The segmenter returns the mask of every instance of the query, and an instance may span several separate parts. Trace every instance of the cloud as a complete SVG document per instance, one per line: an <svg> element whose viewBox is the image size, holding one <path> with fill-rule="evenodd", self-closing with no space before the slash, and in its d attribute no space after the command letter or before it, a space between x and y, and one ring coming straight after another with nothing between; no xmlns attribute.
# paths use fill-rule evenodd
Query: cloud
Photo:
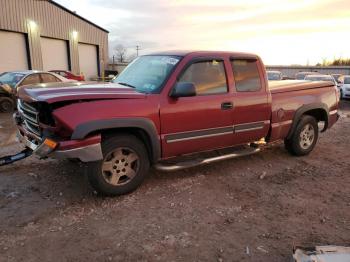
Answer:
<svg viewBox="0 0 350 262"><path fill-rule="evenodd" d="M129 52L133 52L135 46L140 45L142 49L141 53L149 53L157 50L176 49L208 49L258 52L269 63L305 63L308 59L315 63L327 55L331 57L339 55L350 56L350 49L344 44L350 40L348 34L350 22L350 2L346 0L233 0L174 0L170 1L156 0L91 0L87 1L79 0L59 0L59 2L78 11L79 14L106 28L110 31L109 39L110 55L113 55L113 47L120 43L129 48ZM334 41L342 37L343 41Z"/></svg>

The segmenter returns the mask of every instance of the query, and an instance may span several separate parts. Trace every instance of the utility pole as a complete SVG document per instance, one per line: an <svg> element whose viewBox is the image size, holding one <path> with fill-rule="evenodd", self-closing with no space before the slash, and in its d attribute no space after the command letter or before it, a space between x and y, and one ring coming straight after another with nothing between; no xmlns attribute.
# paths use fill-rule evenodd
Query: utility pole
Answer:
<svg viewBox="0 0 350 262"><path fill-rule="evenodd" d="M136 46L137 58L139 55L139 53L140 47L141 46L137 45Z"/></svg>

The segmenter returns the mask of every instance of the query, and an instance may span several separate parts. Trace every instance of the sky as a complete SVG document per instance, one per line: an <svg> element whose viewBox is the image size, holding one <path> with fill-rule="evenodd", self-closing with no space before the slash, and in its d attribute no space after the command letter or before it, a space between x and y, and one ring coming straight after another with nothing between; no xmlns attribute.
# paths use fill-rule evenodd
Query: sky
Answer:
<svg viewBox="0 0 350 262"><path fill-rule="evenodd" d="M165 50L220 50L250 52L260 55L266 64L273 65L308 64L313 65L325 59L330 60L341 57L350 59L350 0L191 0L73 0L57 0L55 1L109 31L109 56L114 55L116 44L121 44L128 48L128 54L132 55L135 51L136 44L140 46L140 55Z"/></svg>

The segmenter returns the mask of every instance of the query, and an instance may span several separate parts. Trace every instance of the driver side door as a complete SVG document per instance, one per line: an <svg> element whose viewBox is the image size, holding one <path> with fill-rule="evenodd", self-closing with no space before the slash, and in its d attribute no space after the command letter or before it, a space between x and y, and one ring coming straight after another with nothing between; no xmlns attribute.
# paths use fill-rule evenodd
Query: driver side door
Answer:
<svg viewBox="0 0 350 262"><path fill-rule="evenodd" d="M233 136L232 95L229 91L224 59L220 59L202 58L191 62L187 65L177 78L179 83L184 82L194 84L196 91L196 96L174 98L169 96L161 102L160 111L162 151L164 158L176 156L184 154L209 150L230 146L233 140Z"/></svg>

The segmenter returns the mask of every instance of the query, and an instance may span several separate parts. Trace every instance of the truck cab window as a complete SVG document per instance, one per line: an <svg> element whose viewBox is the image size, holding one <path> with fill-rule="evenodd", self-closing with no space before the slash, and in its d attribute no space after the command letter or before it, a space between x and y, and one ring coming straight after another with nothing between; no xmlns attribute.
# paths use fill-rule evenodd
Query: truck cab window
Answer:
<svg viewBox="0 0 350 262"><path fill-rule="evenodd" d="M228 88L227 87L226 77L225 72L224 65L223 61L211 60L209 61L203 61L194 63L188 67L182 76L180 77L179 82L192 82L195 86L197 95L218 94L223 93L227 93Z"/></svg>
<svg viewBox="0 0 350 262"><path fill-rule="evenodd" d="M261 88L261 84L260 75L258 69L257 60L253 59L235 59L231 61L231 63L233 70L234 77L236 90L239 92L250 92L259 91Z"/></svg>

